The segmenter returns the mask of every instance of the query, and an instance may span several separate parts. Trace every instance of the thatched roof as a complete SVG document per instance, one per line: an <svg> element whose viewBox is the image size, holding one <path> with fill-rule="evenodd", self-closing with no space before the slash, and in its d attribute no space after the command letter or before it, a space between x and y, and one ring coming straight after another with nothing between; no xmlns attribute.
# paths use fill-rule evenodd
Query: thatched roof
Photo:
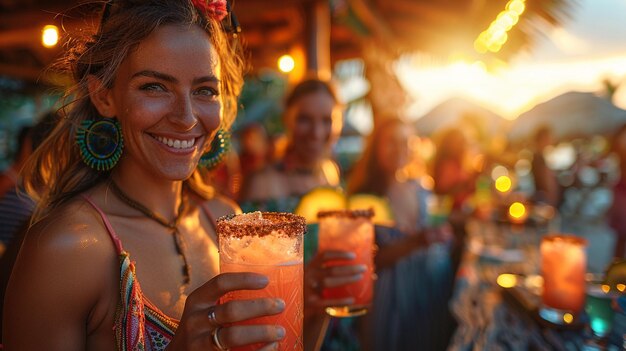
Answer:
<svg viewBox="0 0 626 351"><path fill-rule="evenodd" d="M404 52L425 51L445 55L461 52L474 53L473 43L480 32L486 29L506 5L507 1L459 0L342 0L325 1L304 0L235 0L233 6L242 26L254 68L274 67L277 58L297 46L307 50L307 38L311 38L310 32L321 24L307 19L315 9L319 10L319 4L330 10L330 51L331 61L362 56L363 41L376 41L389 57L396 57ZM98 9L102 6L102 2L66 0L0 0L0 74L30 80L36 80L45 66L60 52L61 48L47 49L40 45L40 35L43 25L51 23L62 25L70 32L97 22ZM532 42L532 19L540 18L549 23L557 23L565 17L575 1L557 0L526 1L526 10L517 25L509 31L507 44L495 55L505 59ZM68 16L56 16L63 12Z"/></svg>

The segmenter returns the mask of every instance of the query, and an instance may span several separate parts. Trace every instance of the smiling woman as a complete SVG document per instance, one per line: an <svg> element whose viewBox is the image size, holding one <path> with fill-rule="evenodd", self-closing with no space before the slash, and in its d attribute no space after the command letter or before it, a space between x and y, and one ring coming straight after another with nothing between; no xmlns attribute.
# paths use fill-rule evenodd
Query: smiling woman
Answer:
<svg viewBox="0 0 626 351"><path fill-rule="evenodd" d="M89 82L93 103L102 116L120 119L125 143L124 156L119 163L113 178L126 178L121 173L133 174L135 179L148 178L187 179L193 172L203 152L207 150L210 142L221 122L220 82L217 78L220 74L220 66L216 50L207 39L206 31L198 27L189 28L174 26L164 26L141 42L118 68L118 77L111 89L102 89L100 82L94 76ZM198 64L189 65L190 61ZM138 177L142 172L144 177Z"/></svg>
<svg viewBox="0 0 626 351"><path fill-rule="evenodd" d="M130 1L107 2L98 32L89 42L72 47L64 63L77 83L66 95L72 99L62 110L63 118L30 162L24 181L28 191L40 201L10 279L5 301L3 340L7 350L142 350L225 349L259 342L271 350L286 332L280 325L231 326L233 322L280 313L286 306L281 299L265 298L215 305L221 296L231 291L261 289L269 283L266 276L249 273L218 274L214 217L239 211L232 202L212 195L195 171L203 154L220 151L211 149L217 131L228 129L236 113L236 99L242 85L242 60L223 27L226 5L222 0Z"/></svg>

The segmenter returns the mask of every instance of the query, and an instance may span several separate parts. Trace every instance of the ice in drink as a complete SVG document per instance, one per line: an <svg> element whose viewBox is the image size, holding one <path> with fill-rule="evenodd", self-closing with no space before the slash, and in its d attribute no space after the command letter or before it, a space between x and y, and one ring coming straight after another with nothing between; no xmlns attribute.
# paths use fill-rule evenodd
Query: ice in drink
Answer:
<svg viewBox="0 0 626 351"><path fill-rule="evenodd" d="M269 278L269 285L261 290L241 290L226 294L219 302L266 297L282 298L285 302L287 308L281 314L252 319L238 324L270 324L284 326L286 335L279 345L279 350L303 350L302 330L303 324L303 237L305 230L305 221L303 217L285 213L266 213L256 212L247 214L223 217L218 220L218 228L220 259L220 272L253 272L265 275ZM232 349L242 351L255 350L264 345L259 344Z"/></svg>

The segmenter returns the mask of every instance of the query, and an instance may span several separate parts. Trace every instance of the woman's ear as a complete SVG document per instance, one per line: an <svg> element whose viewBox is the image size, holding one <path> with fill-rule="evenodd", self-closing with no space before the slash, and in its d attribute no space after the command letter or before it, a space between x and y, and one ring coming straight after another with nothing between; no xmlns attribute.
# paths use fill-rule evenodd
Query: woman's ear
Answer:
<svg viewBox="0 0 626 351"><path fill-rule="evenodd" d="M116 116L115 105L113 101L111 89L108 88L103 85L101 80L95 76L90 75L87 77L88 83L89 97L92 103L96 108L101 116L111 118Z"/></svg>

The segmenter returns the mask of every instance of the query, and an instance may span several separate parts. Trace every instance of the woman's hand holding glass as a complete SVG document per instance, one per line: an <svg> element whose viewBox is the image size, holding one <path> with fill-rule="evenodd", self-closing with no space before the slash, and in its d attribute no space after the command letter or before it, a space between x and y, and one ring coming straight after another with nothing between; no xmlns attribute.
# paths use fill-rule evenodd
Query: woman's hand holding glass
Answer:
<svg viewBox="0 0 626 351"><path fill-rule="evenodd" d="M285 337L285 329L278 325L230 325L234 323L263 316L269 316L279 314L285 310L285 304L282 299L270 298L262 298L246 300L234 300L218 305L217 301L224 295L235 290L259 290L265 288L269 282L268 278L262 275L253 273L224 273L218 275L194 291L188 296L180 323L174 338L167 348L169 350L225 350L241 346L258 343L266 344L261 350L273 350L278 349L278 342Z"/></svg>
<svg viewBox="0 0 626 351"><path fill-rule="evenodd" d="M317 254L305 267L305 299L307 307L304 315L309 316L319 313L324 313L326 307L339 306L346 306L353 305L355 301L354 297L341 298L335 299L324 299L321 291L325 288L334 288L350 284L359 281L364 277L367 267L362 264L349 264L338 266L329 266L328 262L335 262L339 260L347 262L355 260L356 256L353 252L336 250L330 250Z"/></svg>

